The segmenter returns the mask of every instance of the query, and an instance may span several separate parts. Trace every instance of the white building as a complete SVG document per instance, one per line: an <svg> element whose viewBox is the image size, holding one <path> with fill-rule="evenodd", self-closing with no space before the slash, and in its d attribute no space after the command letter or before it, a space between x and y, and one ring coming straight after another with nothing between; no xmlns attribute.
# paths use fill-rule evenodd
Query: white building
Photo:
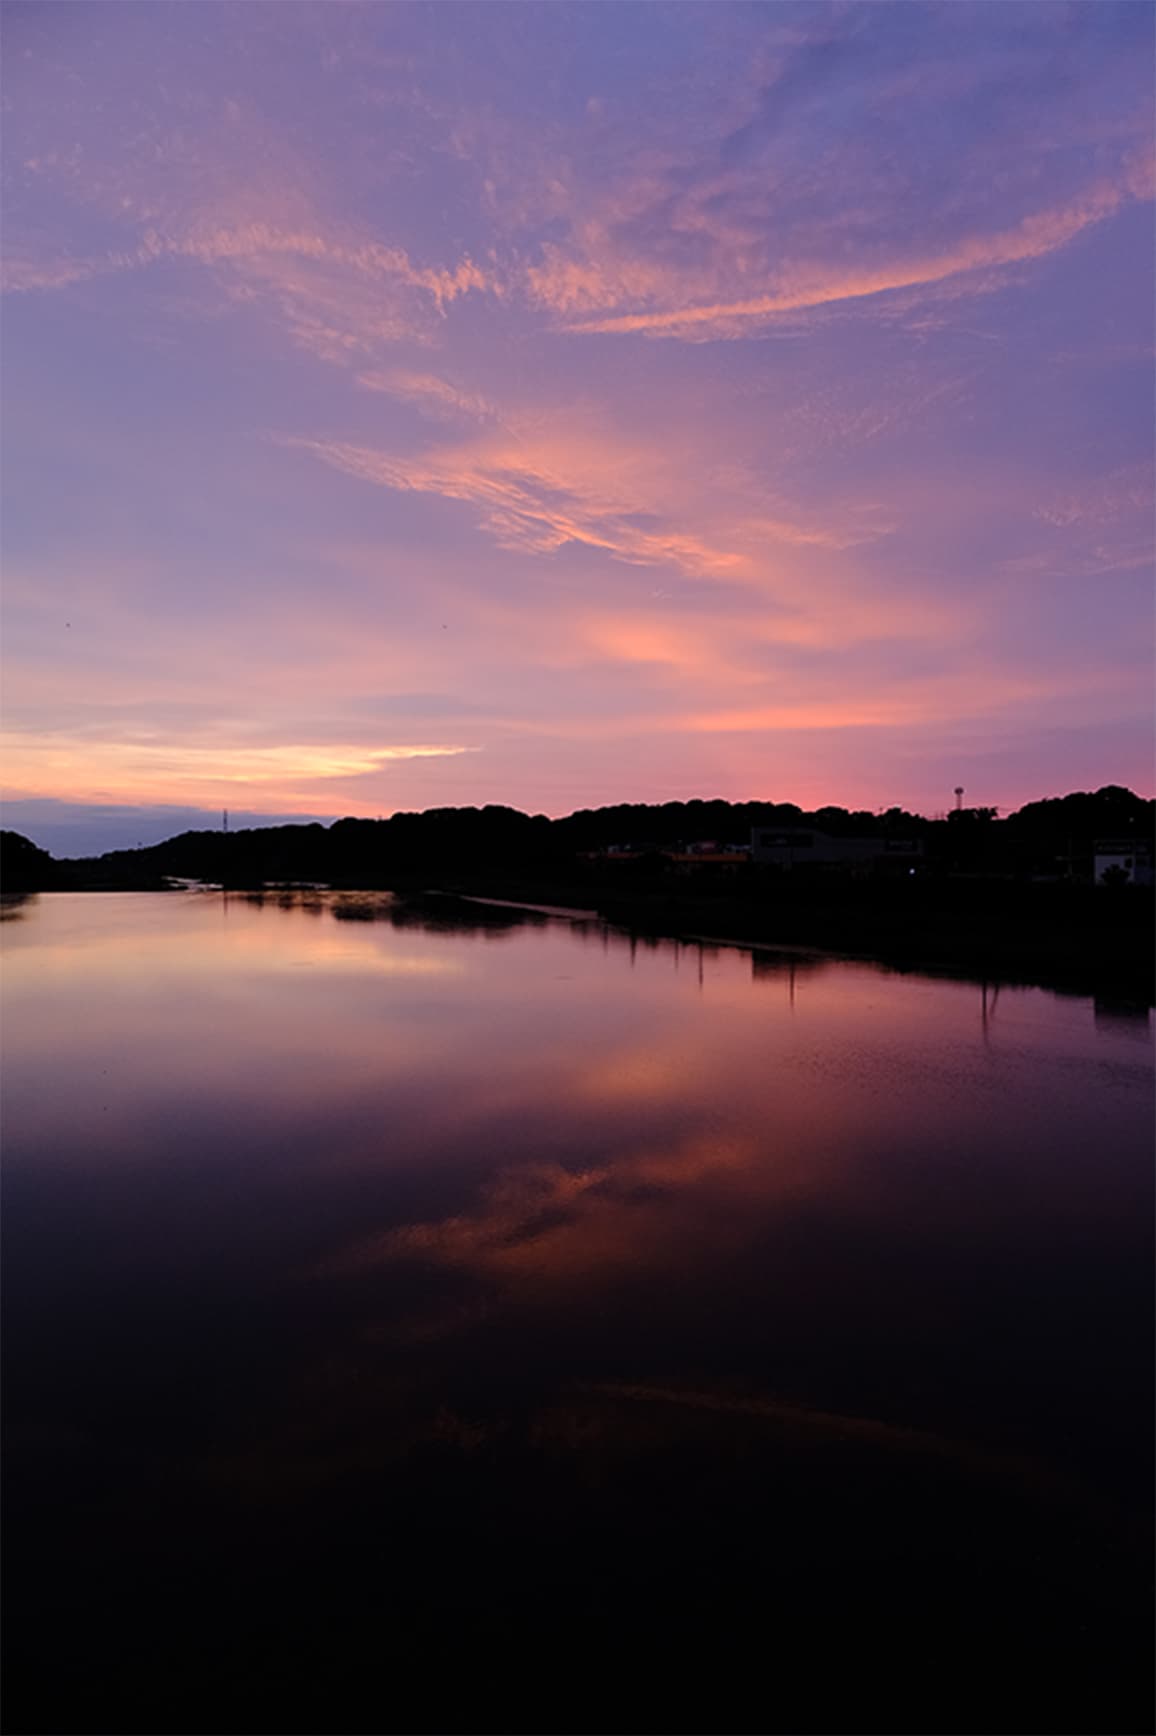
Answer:
<svg viewBox="0 0 1156 1736"><path fill-rule="evenodd" d="M1147 841L1135 839L1095 840L1093 847L1093 880L1095 884L1129 883L1145 886L1153 885L1153 867L1151 846Z"/></svg>

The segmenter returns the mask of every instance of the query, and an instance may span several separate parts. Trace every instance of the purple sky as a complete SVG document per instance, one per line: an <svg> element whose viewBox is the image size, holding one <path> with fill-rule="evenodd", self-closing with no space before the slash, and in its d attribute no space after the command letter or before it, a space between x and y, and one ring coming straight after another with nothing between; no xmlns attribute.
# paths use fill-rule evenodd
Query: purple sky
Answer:
<svg viewBox="0 0 1156 1736"><path fill-rule="evenodd" d="M1000 805L1112 781L1152 790L1153 18L1145 4L843 5L88 4L6 6L4 98L4 599L6 823L77 850L168 835L201 811L323 816L492 800L554 813L603 802L723 796L943 810L959 783L973 802Z"/></svg>

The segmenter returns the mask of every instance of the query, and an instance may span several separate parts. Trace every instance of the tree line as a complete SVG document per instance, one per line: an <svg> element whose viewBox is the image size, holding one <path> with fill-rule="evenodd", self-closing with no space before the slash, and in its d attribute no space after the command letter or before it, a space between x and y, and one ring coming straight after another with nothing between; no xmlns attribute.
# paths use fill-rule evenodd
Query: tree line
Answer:
<svg viewBox="0 0 1156 1736"><path fill-rule="evenodd" d="M929 868L1029 874L1070 873L1099 837L1151 839L1156 828L1156 804L1118 785L1031 802L1001 820L991 808L964 809L935 820L894 807L882 813L829 806L809 811L789 802L700 800L659 804L617 804L553 819L498 805L400 812L381 820L343 818L327 826L317 823L252 828L226 834L217 830L187 831L154 846L58 861L15 832L1 833L3 883L8 890L113 886L163 886L175 877L253 886L268 881L315 881L339 885L387 885L392 877L422 873L515 871L524 878L561 879L589 870L589 857L618 845L655 860L662 851L701 841L745 845L755 827L810 826L834 836L890 836L921 839Z"/></svg>

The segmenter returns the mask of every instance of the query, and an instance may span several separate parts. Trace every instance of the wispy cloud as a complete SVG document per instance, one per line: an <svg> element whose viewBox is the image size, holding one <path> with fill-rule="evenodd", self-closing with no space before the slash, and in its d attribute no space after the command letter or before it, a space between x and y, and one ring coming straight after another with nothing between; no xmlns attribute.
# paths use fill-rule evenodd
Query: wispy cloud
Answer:
<svg viewBox="0 0 1156 1736"><path fill-rule="evenodd" d="M4 737L5 789L12 794L52 795L65 799L79 794L106 800L170 800L175 793L212 799L223 791L247 790L265 802L283 790L363 777L396 762L457 756L472 750L459 745L373 745L326 742L295 745L256 742L242 745L182 743L164 739L100 738L89 733L81 740L58 732L10 732Z"/></svg>
<svg viewBox="0 0 1156 1736"><path fill-rule="evenodd" d="M60 177L115 218L119 241L103 250L53 252L49 244L10 237L3 268L5 288L27 292L63 289L98 277L184 260L214 271L234 301L266 303L298 344L321 359L358 368L361 385L406 394L403 371L380 368L380 357L399 342L430 342L445 318L468 296L532 307L574 334L618 334L701 342L736 338L818 315L858 311L899 294L982 293L1005 282L1009 271L1047 257L1154 190L1150 150L1117 147L1115 168L1061 198L1016 195L1024 213L1003 227L976 226L977 199L947 224L942 211L914 212L907 231L877 221L877 170L843 154L801 173L797 160L808 135L798 93L840 64L829 41L803 36L781 41L779 69L763 91L741 95L736 124L677 152L667 145L627 155L632 166L603 183L588 181L557 142L552 170L512 155L507 138L499 164L504 205L520 211L523 230L514 246L430 262L347 212L316 163L304 164L297 147L234 104L220 139L200 147L213 171L190 181L185 199L169 197L161 213L143 170L136 181L127 165L84 183L75 154L28 160L38 176ZM426 408L484 413L448 386L424 393ZM894 97L895 70L866 62L868 75ZM261 161L261 178L250 187L241 179L247 157ZM517 194L518 182L550 190L533 200ZM934 244L915 242L921 219ZM488 179L477 191L483 202L496 190ZM546 235L526 226L547 222Z"/></svg>
<svg viewBox="0 0 1156 1736"><path fill-rule="evenodd" d="M577 332L635 334L700 340L739 337L781 316L836 306L912 288L933 286L962 274L982 272L1038 259L1063 247L1088 228L1115 214L1130 198L1152 195L1135 180L1119 185L1100 183L1075 201L1030 215L1008 230L969 236L936 253L895 256L873 267L836 268L800 264L782 273L769 292L737 299L721 299L699 305L660 306L633 312L603 314L569 321L567 329ZM539 299L556 310L569 312L575 301L574 274L568 265L537 272L532 281ZM603 293L621 301L621 285L613 280L600 282ZM581 279L592 299L599 279L588 267ZM667 298L678 293L678 280L660 285Z"/></svg>
<svg viewBox="0 0 1156 1736"><path fill-rule="evenodd" d="M399 491L432 494L479 508L480 522L502 547L546 555L574 542L631 564L672 565L691 576L740 577L747 563L743 555L681 528L661 526L645 527L629 522L636 506L620 492L604 492L593 478L557 466L550 456L518 444L478 444L430 452L417 457L393 455L341 442L289 437L284 443L307 451L334 468L368 482Z"/></svg>
<svg viewBox="0 0 1156 1736"><path fill-rule="evenodd" d="M498 410L482 395L462 388L436 375L397 369L362 372L357 377L357 384L364 389L385 394L412 404L438 420L461 421L484 421L498 417Z"/></svg>
<svg viewBox="0 0 1156 1736"><path fill-rule="evenodd" d="M187 261L217 271L228 296L240 303L264 301L279 317L296 343L322 360L354 366L403 341L428 341L432 321L462 296L494 287L484 271L468 258L445 270L416 265L404 249L337 237L320 230L281 228L263 221L234 227L200 224L175 232L148 228L134 247L75 259L55 259L16 252L5 257L0 287L9 292L56 290L101 277L146 269L164 262Z"/></svg>
<svg viewBox="0 0 1156 1736"><path fill-rule="evenodd" d="M1143 515L1151 525L1156 494L1156 484L1151 467L1147 465L1126 466L1108 475L1056 493L1036 509L1036 517L1056 528L1113 525L1136 515Z"/></svg>
<svg viewBox="0 0 1156 1736"><path fill-rule="evenodd" d="M480 523L503 547L547 555L570 544L581 545L631 565L667 566L687 577L750 583L765 573L768 547L839 551L877 539L891 528L877 514L850 522L847 510L831 505L826 522L767 511L761 486L732 471L724 508L709 479L709 453L692 440L676 451L650 438L634 437L564 410L549 417L512 413L494 430L459 443L429 449L417 455L389 453L342 441L287 437L283 443L309 452L330 466L378 486L468 503L478 510ZM421 378L402 390L420 401L445 402L441 382ZM450 388L449 402L458 407L463 395Z"/></svg>

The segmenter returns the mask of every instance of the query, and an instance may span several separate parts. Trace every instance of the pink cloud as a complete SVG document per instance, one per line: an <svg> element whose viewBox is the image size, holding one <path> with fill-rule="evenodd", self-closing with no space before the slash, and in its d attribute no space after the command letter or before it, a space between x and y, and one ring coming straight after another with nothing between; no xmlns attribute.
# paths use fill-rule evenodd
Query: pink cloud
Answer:
<svg viewBox="0 0 1156 1736"><path fill-rule="evenodd" d="M1138 176L1130 175L1120 184L1101 182L1074 201L1029 215L1010 229L967 237L938 252L924 255L899 255L875 267L848 271L803 263L780 273L776 288L751 297L719 299L704 304L667 306L629 313L612 313L568 322L572 331L708 338L737 337L777 316L858 301L900 290L936 285L949 278L1038 259L1062 247L1090 227L1115 214L1130 199L1151 197L1151 190ZM560 267L556 274L545 270L533 283L540 300L557 311L568 314L574 308L573 273ZM587 287L591 301L599 288L608 306L627 298L612 276L599 279L597 268L588 266L580 279ZM652 291L667 300L686 295L687 285L670 273Z"/></svg>

